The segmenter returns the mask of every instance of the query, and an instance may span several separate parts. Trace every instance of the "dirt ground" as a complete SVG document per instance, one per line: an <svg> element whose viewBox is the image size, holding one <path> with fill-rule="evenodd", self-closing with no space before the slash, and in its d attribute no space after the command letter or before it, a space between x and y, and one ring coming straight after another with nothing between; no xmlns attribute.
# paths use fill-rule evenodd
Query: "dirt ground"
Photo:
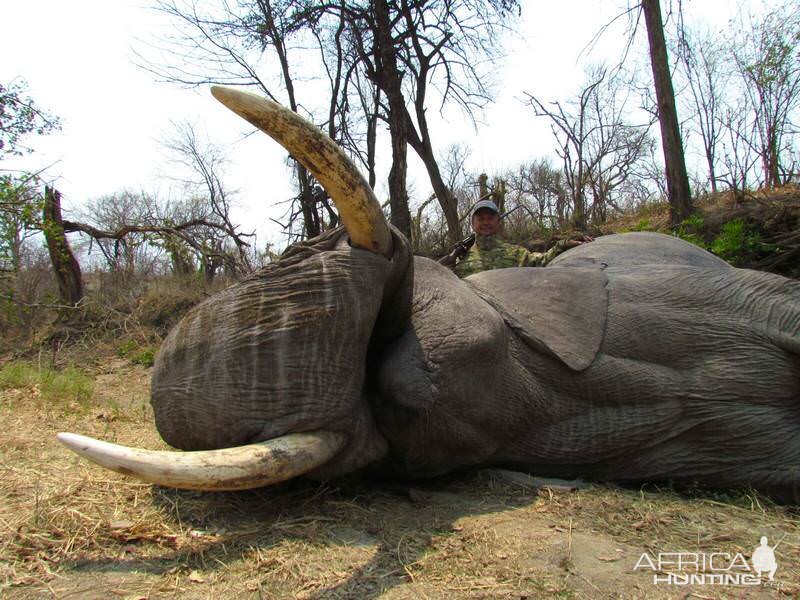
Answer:
<svg viewBox="0 0 800 600"><path fill-rule="evenodd" d="M77 458L56 443L55 433L66 430L154 449L165 447L154 429L148 399L149 371L117 359L95 373L94 397L88 406L43 404L35 388L0 390L0 598L359 598L751 598L796 597L800 588L800 516L796 509L776 506L756 493L682 495L654 488L630 490L598 484L575 490L535 486L524 476L514 479L492 470L474 471L410 485L344 480L323 485L301 480L257 491L211 494L170 490L132 481ZM742 554L748 562L762 534L773 544L785 535L775 552L778 565L774 587L654 584L654 571L634 568L644 552L652 557L669 552ZM666 576L666 566L655 575Z"/></svg>

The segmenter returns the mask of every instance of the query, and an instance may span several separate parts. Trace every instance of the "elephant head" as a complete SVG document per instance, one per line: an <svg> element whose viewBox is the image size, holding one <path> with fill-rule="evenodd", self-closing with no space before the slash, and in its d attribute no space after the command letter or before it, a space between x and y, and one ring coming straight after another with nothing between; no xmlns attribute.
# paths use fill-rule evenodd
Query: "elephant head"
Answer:
<svg viewBox="0 0 800 600"><path fill-rule="evenodd" d="M305 243L296 244L277 261L194 308L167 336L158 354L152 378L151 395L157 426L165 441L184 450L227 449L223 452L166 453L155 454L112 446L70 434L60 434L60 440L77 451L118 470L176 487L235 489L261 485L316 469L318 476L329 476L374 462L386 454L386 442L378 432L365 393L368 353L398 333L410 314L413 264L407 241L390 228L370 187L339 146L295 113L253 94L221 88L211 89L217 99L275 139L312 172L334 201L344 226Z"/></svg>
<svg viewBox="0 0 800 600"><path fill-rule="evenodd" d="M145 452L64 433L59 436L70 448L110 468L165 485L198 489L239 489L262 486L303 474L322 479L367 468L414 476L431 476L465 466L496 464L519 466L546 474L626 481L699 479L716 486L751 485L780 493L796 491L800 478L800 284L780 277L736 269L686 242L657 234L610 235L567 253L546 269L504 269L462 279L430 260L412 257L407 240L387 224L369 187L335 144L297 115L252 94L215 88L215 97L281 143L318 178L336 204L345 226L291 248L278 260L192 309L165 339L154 366L151 397L159 432L169 444L190 452Z"/></svg>

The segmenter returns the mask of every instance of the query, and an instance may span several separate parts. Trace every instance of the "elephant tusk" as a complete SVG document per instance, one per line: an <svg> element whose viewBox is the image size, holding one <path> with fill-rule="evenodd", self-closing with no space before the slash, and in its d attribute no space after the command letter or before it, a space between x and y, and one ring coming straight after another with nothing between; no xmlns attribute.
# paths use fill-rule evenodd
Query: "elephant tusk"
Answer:
<svg viewBox="0 0 800 600"><path fill-rule="evenodd" d="M76 453L108 469L166 487L211 491L225 491L257 488L281 482L303 474L329 461L344 445L346 437L342 434L325 431L291 434L257 443L225 449L187 452L155 451L127 447L72 433L58 433L58 440Z"/></svg>
<svg viewBox="0 0 800 600"><path fill-rule="evenodd" d="M308 169L327 191L336 206L353 245L382 255L388 258L392 255L392 239L388 225L375 195L357 168L337 144L312 124L296 113L276 103L255 94L213 85L211 92L217 100L246 120L269 135L289 151L291 155Z"/></svg>

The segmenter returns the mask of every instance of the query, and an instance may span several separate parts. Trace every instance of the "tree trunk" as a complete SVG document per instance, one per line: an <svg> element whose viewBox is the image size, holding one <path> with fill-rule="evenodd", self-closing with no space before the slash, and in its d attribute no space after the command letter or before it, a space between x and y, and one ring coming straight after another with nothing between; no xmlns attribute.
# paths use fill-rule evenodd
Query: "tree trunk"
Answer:
<svg viewBox="0 0 800 600"><path fill-rule="evenodd" d="M436 161L433 155L432 149L428 147L425 155L421 157L428 173L434 191L444 215L447 227L448 235L448 241L451 245L457 243L461 237L459 229L459 223L457 201L451 190L447 186L442 178Z"/></svg>
<svg viewBox="0 0 800 600"><path fill-rule="evenodd" d="M690 215L692 207L689 182L685 162L666 47L659 0L641 0L641 6L645 17L658 110L665 164L668 196L670 204L671 219L673 226L677 225Z"/></svg>
<svg viewBox="0 0 800 600"><path fill-rule="evenodd" d="M585 204L586 206L585 192L582 183L581 183L580 187L576 189L574 200L574 205L572 219L572 224L575 229L582 231L586 229L586 223Z"/></svg>
<svg viewBox="0 0 800 600"><path fill-rule="evenodd" d="M389 106L389 126L392 145L392 164L388 179L391 211L391 223L411 240L411 221L406 184L408 132L405 102L403 97L400 77L392 37L388 3L384 0L376 0L374 4L376 43L375 54L376 74L380 86L386 96Z"/></svg>
<svg viewBox="0 0 800 600"><path fill-rule="evenodd" d="M373 100L372 109L366 116L367 122L367 133L366 137L367 149L367 159L368 181L370 188L374 190L376 182L376 158L377 138L378 116L380 108L380 88L375 87Z"/></svg>
<svg viewBox="0 0 800 600"><path fill-rule="evenodd" d="M769 127L767 134L768 145L766 153L766 173L765 180L767 188L777 188L782 184L780 172L780 168L778 148L778 136L772 127Z"/></svg>
<svg viewBox="0 0 800 600"><path fill-rule="evenodd" d="M398 117L397 112L390 101L389 125L392 145L392 163L388 179L390 201L391 223L409 239L411 239L411 221L406 183L407 175L407 136L406 121L402 114Z"/></svg>
<svg viewBox="0 0 800 600"><path fill-rule="evenodd" d="M507 184L505 179L496 179L492 187L492 196L499 209L501 216L505 211L506 207L505 204L505 200L507 193Z"/></svg>
<svg viewBox="0 0 800 600"><path fill-rule="evenodd" d="M709 177L711 188L711 192L716 195L717 189L717 180L715 172L714 163L714 156L712 151L707 145L705 152L708 167Z"/></svg>
<svg viewBox="0 0 800 600"><path fill-rule="evenodd" d="M479 176L477 181L479 190L478 193L478 199L481 200L485 199L489 195L488 176L486 173L481 173Z"/></svg>
<svg viewBox="0 0 800 600"><path fill-rule="evenodd" d="M310 182L310 176L308 171L300 162L295 162L296 174L299 191L299 198L303 219L304 236L309 240L321 234L320 218L317 209L317 205Z"/></svg>
<svg viewBox="0 0 800 600"><path fill-rule="evenodd" d="M80 266L72 252L65 234L64 229L60 203L61 195L58 191L48 186L45 190L43 213L43 229L53 269L57 279L62 302L66 305L74 307L84 296Z"/></svg>
<svg viewBox="0 0 800 600"><path fill-rule="evenodd" d="M424 113L424 107L417 105L416 110L420 130L419 134L414 130L410 115L406 112L409 131L409 143L423 162L425 166L434 192L444 215L447 226L448 236L448 243L452 245L459 241L460 237L457 201L452 192L447 186L442 177L433 151L428 128Z"/></svg>

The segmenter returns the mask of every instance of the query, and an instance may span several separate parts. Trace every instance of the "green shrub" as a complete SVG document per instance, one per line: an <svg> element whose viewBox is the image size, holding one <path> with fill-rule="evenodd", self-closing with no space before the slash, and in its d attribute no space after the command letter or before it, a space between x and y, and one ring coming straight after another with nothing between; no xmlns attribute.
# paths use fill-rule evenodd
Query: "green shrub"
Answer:
<svg viewBox="0 0 800 600"><path fill-rule="evenodd" d="M119 345L117 349L117 355L121 358L127 358L131 363L141 365L145 367L150 367L153 365L156 352L156 348L149 346L139 346L136 341L129 339Z"/></svg>
<svg viewBox="0 0 800 600"><path fill-rule="evenodd" d="M709 250L735 266L740 266L757 257L762 249L762 242L760 234L747 225L742 219L734 219L723 226L718 236L713 241Z"/></svg>
<svg viewBox="0 0 800 600"><path fill-rule="evenodd" d="M704 225L704 221L701 215L693 214L686 218L677 229L673 231L673 235L704 249L708 250L708 246L704 238L701 233Z"/></svg>
<svg viewBox="0 0 800 600"><path fill-rule="evenodd" d="M703 249L709 249L705 241L701 235L694 233L689 233L679 231L674 234L678 237L699 247Z"/></svg>
<svg viewBox="0 0 800 600"><path fill-rule="evenodd" d="M117 357L124 358L128 357L138 349L137 343L133 340L129 339L121 343L117 349Z"/></svg>
<svg viewBox="0 0 800 600"><path fill-rule="evenodd" d="M689 231L699 232L703 228L704 224L704 220L702 216L698 214L693 214L688 217L682 222L681 227Z"/></svg>
<svg viewBox="0 0 800 600"><path fill-rule="evenodd" d="M142 350L135 355L131 358L131 362L146 367L152 367L154 363L154 359L156 351L154 348L147 348Z"/></svg>

